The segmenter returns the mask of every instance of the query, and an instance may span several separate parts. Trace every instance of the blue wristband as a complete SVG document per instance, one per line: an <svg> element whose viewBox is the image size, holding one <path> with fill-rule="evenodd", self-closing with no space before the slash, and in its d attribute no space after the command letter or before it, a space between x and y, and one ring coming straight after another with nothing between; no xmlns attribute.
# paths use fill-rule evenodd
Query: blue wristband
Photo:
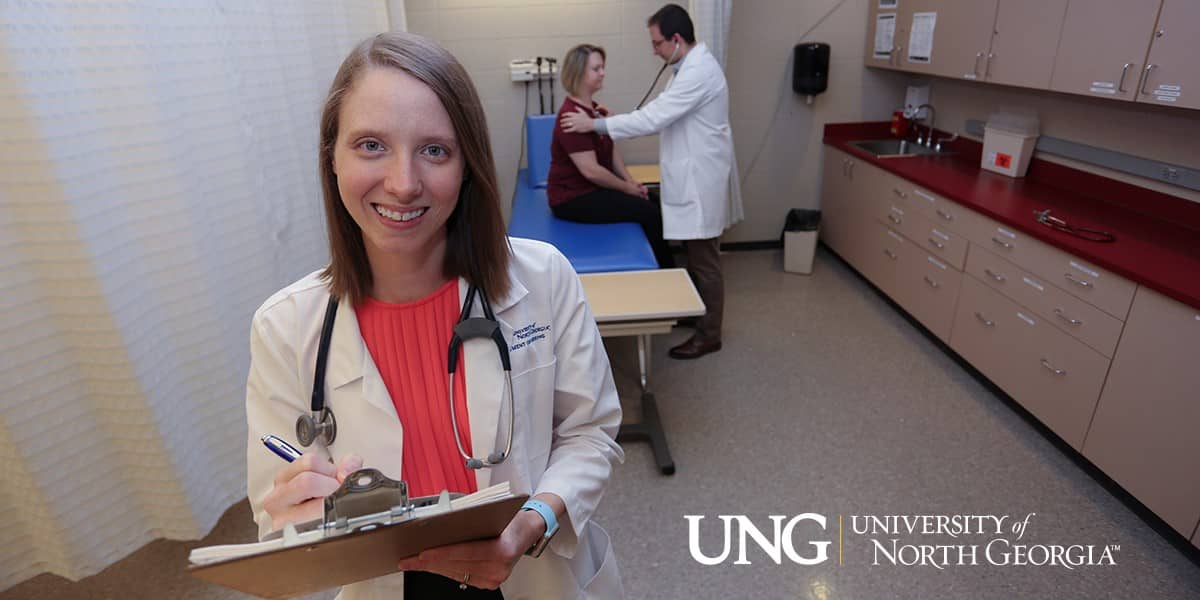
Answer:
<svg viewBox="0 0 1200 600"><path fill-rule="evenodd" d="M544 502L531 498L523 504L521 511L530 510L537 512L542 518L546 525L546 530L541 540L527 551L527 554L535 557L539 556L549 542L557 532L558 528L558 524L556 516L552 508Z"/></svg>

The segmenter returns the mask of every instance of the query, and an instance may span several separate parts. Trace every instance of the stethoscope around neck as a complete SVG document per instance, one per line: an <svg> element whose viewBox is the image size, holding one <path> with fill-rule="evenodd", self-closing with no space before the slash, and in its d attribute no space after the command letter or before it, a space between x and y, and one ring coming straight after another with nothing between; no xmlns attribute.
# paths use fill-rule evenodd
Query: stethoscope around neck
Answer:
<svg viewBox="0 0 1200 600"><path fill-rule="evenodd" d="M510 455L514 430L514 405L510 359L507 344L485 293L472 283L468 289L458 321L453 327L448 349L449 406L453 431L458 452L470 470L500 465ZM508 401L508 429L507 440L502 451L497 448L484 459L471 456L465 449L458 429L454 398L454 383L459 354L465 340L488 337L496 346L505 375ZM337 434L337 422L332 410L324 401L324 381L330 343L338 305L337 297L331 295L327 305L319 341L311 403L311 413L298 417L296 423L297 440L306 448L316 441L327 447L333 443ZM482 309L483 317L471 317L470 313L477 294Z"/></svg>

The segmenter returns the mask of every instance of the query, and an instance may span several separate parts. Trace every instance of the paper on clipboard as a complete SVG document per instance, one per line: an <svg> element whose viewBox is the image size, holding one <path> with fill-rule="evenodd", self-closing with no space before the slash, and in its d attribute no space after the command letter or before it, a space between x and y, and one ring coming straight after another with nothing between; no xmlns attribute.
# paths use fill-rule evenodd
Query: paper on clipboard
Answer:
<svg viewBox="0 0 1200 600"><path fill-rule="evenodd" d="M877 14L874 42L873 58L888 58L891 54L894 47L894 39L896 19L896 13Z"/></svg>
<svg viewBox="0 0 1200 600"><path fill-rule="evenodd" d="M387 478L374 469L363 469L349 476L342 488L326 499L326 517L316 523L314 529L300 530L292 526L285 527L282 536L256 543L198 548L192 551L188 571L194 577L264 598L288 598L394 573L400 560L432 547L496 537L502 532L527 499L527 495L512 495L506 482L454 500L445 493L435 501L418 506L408 501L404 484ZM387 482L401 484L401 502L381 512L364 511L361 515L346 511L378 501L362 502L369 494L341 493L351 480L367 471Z"/></svg>
<svg viewBox="0 0 1200 600"><path fill-rule="evenodd" d="M930 63L931 59L937 16L937 12L914 12L908 45L908 62Z"/></svg>

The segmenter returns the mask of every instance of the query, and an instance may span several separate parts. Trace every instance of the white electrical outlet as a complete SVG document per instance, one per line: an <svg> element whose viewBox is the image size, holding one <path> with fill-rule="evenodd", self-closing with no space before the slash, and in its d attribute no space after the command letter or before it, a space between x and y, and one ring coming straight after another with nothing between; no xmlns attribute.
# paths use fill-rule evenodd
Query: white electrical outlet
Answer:
<svg viewBox="0 0 1200 600"><path fill-rule="evenodd" d="M511 80L515 82L532 81L538 78L538 67L536 63L536 59L513 59L509 64ZM552 80L556 78L558 72L556 63L548 63L544 58L541 67L541 79L546 80Z"/></svg>

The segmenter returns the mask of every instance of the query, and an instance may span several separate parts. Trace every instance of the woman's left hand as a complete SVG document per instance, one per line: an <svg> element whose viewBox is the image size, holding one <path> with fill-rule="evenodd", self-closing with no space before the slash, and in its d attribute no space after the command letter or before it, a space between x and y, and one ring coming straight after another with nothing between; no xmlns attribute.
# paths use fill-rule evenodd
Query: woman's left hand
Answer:
<svg viewBox="0 0 1200 600"><path fill-rule="evenodd" d="M513 568L522 555L539 540L545 531L545 523L535 511L519 511L498 538L443 546L424 551L416 556L401 560L398 566L401 571L411 570L432 572L475 587L487 589L497 589L511 574Z"/></svg>

